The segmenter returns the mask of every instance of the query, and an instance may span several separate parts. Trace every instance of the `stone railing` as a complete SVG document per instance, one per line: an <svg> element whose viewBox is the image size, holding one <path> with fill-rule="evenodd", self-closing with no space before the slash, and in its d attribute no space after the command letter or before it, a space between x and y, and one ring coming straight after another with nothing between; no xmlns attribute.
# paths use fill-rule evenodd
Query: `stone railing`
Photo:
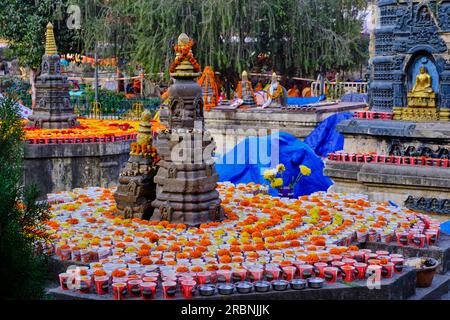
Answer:
<svg viewBox="0 0 450 320"><path fill-rule="evenodd" d="M325 92L332 96L332 98L339 98L343 95L349 93L362 93L364 94L368 92L368 82L325 82ZM315 80L311 85L311 92L312 96L320 96L322 90L321 86L321 82Z"/></svg>

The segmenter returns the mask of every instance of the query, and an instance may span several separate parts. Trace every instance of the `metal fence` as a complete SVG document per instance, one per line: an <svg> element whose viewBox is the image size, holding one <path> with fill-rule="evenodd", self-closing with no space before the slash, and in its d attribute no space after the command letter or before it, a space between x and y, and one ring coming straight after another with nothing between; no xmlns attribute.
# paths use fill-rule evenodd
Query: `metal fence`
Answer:
<svg viewBox="0 0 450 320"><path fill-rule="evenodd" d="M145 110L150 110L154 115L159 108L160 103L160 99L156 98L152 99L143 99L135 98L131 99L103 98L98 101L90 99L86 96L81 96L77 97L71 96L71 106L74 107L75 113L82 117L102 119L113 119L136 120L140 118L141 113Z"/></svg>

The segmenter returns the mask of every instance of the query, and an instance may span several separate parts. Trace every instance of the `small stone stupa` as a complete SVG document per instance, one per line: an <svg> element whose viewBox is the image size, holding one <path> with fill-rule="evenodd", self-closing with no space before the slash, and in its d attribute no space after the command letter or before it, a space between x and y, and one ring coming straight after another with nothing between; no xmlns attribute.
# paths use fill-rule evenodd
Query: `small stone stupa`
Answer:
<svg viewBox="0 0 450 320"><path fill-rule="evenodd" d="M237 90L237 92L238 98L243 100L243 102L242 106L252 107L256 107L256 103L255 96L252 87L251 83L248 79L248 75L246 71L243 71L242 76L242 78L238 85Z"/></svg>
<svg viewBox="0 0 450 320"><path fill-rule="evenodd" d="M50 22L47 26L46 38L45 53L42 59L41 74L37 79L36 84L36 105L33 110L33 114L29 118L28 127L34 127L46 129L63 129L73 127L80 124L76 121L77 116L74 113L74 109L70 106L69 84L66 76L61 75L60 55L58 55L54 35L53 26Z"/></svg>
<svg viewBox="0 0 450 320"><path fill-rule="evenodd" d="M142 113L138 131L137 142L132 143L129 161L124 166L119 177L119 185L114 195L116 201L118 214L126 218L138 218L149 219L153 212L153 208L150 203L156 198L156 186L154 182L154 177L156 174L157 168L156 163L158 160L157 150L153 145L153 129L151 123L152 117L150 112L147 110Z"/></svg>
<svg viewBox="0 0 450 320"><path fill-rule="evenodd" d="M158 163L159 169L154 181L157 185L156 194L156 199L152 204L155 209L151 220L162 221L168 221L172 223L183 223L190 226L197 226L203 223L223 219L223 211L219 194L216 188L219 177L215 169L212 154L215 148L215 144L209 133L205 131L203 97L202 89L194 79L200 75L200 68L191 51L194 42L185 34L181 34L178 39L178 44L174 48L177 54L174 62L170 68L170 75L175 79L175 83L169 88L169 105L160 111L161 122L169 127L168 131L158 135L156 146L161 159Z"/></svg>
<svg viewBox="0 0 450 320"><path fill-rule="evenodd" d="M209 112L210 110L218 105L218 88L217 84L215 80L214 73L210 67L206 66L199 80L198 79L198 84L202 87L203 93L204 106L206 111Z"/></svg>

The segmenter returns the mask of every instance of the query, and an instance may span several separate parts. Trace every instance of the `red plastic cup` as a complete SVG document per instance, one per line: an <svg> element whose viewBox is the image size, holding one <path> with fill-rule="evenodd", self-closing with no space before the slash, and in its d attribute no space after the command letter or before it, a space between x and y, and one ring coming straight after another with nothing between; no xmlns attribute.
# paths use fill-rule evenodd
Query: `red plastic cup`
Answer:
<svg viewBox="0 0 450 320"><path fill-rule="evenodd" d="M336 282L338 277L340 273L340 269L335 267L325 267L324 270L324 277L327 283L332 283Z"/></svg>
<svg viewBox="0 0 450 320"><path fill-rule="evenodd" d="M409 243L408 233L406 232L401 232L397 233L397 244L402 247L408 245Z"/></svg>
<svg viewBox="0 0 450 320"><path fill-rule="evenodd" d="M197 272L197 277L199 285L200 284L207 284L211 282L211 272L199 272L198 274Z"/></svg>
<svg viewBox="0 0 450 320"><path fill-rule="evenodd" d="M75 285L77 289L77 292L84 294L86 294L90 293L91 287L92 286L91 277L87 276L81 276L83 277L76 278L75 281Z"/></svg>
<svg viewBox="0 0 450 320"><path fill-rule="evenodd" d="M426 242L428 246L434 246L436 244L437 240L437 232L434 230L429 230L431 231L426 231L425 234L426 238Z"/></svg>
<svg viewBox="0 0 450 320"><path fill-rule="evenodd" d="M404 263L404 259L402 258L392 258L391 261L394 265L394 272L397 273L401 273L403 271Z"/></svg>
<svg viewBox="0 0 450 320"><path fill-rule="evenodd" d="M171 299L175 296L176 290L176 282L172 281L166 281L162 283L164 298L167 299Z"/></svg>
<svg viewBox="0 0 450 320"><path fill-rule="evenodd" d="M150 300L154 298L156 294L156 290L157 284L154 282L142 282L140 285L142 298L145 300Z"/></svg>
<svg viewBox="0 0 450 320"><path fill-rule="evenodd" d="M368 265L365 263L360 263L358 262L354 264L355 269L356 267L357 273L356 278L359 279L365 279L366 275L366 273Z"/></svg>
<svg viewBox="0 0 450 320"><path fill-rule="evenodd" d="M232 272L231 270L218 270L216 273L219 281L229 283L231 282Z"/></svg>
<svg viewBox="0 0 450 320"><path fill-rule="evenodd" d="M299 275L301 279L307 279L314 276L314 268L312 265L306 264L305 265L301 265L299 269Z"/></svg>
<svg viewBox="0 0 450 320"><path fill-rule="evenodd" d="M293 279L294 279L297 268L293 266L286 266L281 268L286 275L286 280L289 281Z"/></svg>
<svg viewBox="0 0 450 320"><path fill-rule="evenodd" d="M108 293L109 291L109 277L107 276L100 276L94 278L94 281L97 294L102 295L104 295Z"/></svg>
<svg viewBox="0 0 450 320"><path fill-rule="evenodd" d="M345 263L341 261L333 261L332 264L332 266L340 269L344 266L345 266Z"/></svg>
<svg viewBox="0 0 450 320"><path fill-rule="evenodd" d="M117 282L112 284L113 290L114 300L124 300L127 294L127 284L123 282Z"/></svg>
<svg viewBox="0 0 450 320"><path fill-rule="evenodd" d="M366 272L367 276L376 281L381 281L382 273L382 266L378 265L369 265Z"/></svg>
<svg viewBox="0 0 450 320"><path fill-rule="evenodd" d="M357 260L353 259L346 258L342 260L343 263L348 266L355 266L353 265L357 262L355 261Z"/></svg>
<svg viewBox="0 0 450 320"><path fill-rule="evenodd" d="M389 263L382 265L382 276L385 278L392 278L394 273L394 264L390 262Z"/></svg>
<svg viewBox="0 0 450 320"><path fill-rule="evenodd" d="M325 277L324 273L324 269L329 266L328 265L327 263L319 262L314 264L314 271L316 275L316 277L323 278Z"/></svg>
<svg viewBox="0 0 450 320"><path fill-rule="evenodd" d="M59 276L60 285L63 290L68 290L71 288L73 281L73 275L68 273L60 273Z"/></svg>
<svg viewBox="0 0 450 320"><path fill-rule="evenodd" d="M158 279L157 277L144 277L142 278L143 282L153 282L157 283Z"/></svg>
<svg viewBox="0 0 450 320"><path fill-rule="evenodd" d="M352 282L356 279L357 273L357 272L356 268L352 266L344 265L341 269L343 273L343 281L348 282Z"/></svg>
<svg viewBox="0 0 450 320"><path fill-rule="evenodd" d="M253 281L260 281L262 278L264 270L261 268L253 268L249 269L249 271L251 274L253 278Z"/></svg>
<svg viewBox="0 0 450 320"><path fill-rule="evenodd" d="M241 269L237 269L239 270L232 272L236 275L239 275L240 277L240 281L245 281L245 280L247 276L247 270ZM200 281L199 282L200 284Z"/></svg>
<svg viewBox="0 0 450 320"><path fill-rule="evenodd" d="M141 289L140 284L144 281L140 280L129 280L128 283L128 290L130 297L140 297L141 295Z"/></svg>
<svg viewBox="0 0 450 320"><path fill-rule="evenodd" d="M279 278L280 274L280 269L278 268L266 268L265 272L267 273L265 274L269 274L272 275L273 279L273 280L277 280Z"/></svg>
<svg viewBox="0 0 450 320"><path fill-rule="evenodd" d="M414 234L413 237L412 241L415 247L416 246L418 248L423 248L425 245L426 240L426 236L423 234Z"/></svg>
<svg viewBox="0 0 450 320"><path fill-rule="evenodd" d="M188 299L193 297L193 289L195 288L196 284L197 283L193 280L188 280L181 282L182 288L183 297Z"/></svg>

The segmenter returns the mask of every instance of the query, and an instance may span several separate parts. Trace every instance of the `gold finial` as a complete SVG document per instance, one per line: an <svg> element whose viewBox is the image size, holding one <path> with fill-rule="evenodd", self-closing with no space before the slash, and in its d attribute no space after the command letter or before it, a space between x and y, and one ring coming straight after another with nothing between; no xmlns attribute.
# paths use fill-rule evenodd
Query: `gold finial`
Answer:
<svg viewBox="0 0 450 320"><path fill-rule="evenodd" d="M272 81L276 81L277 79L277 74L274 72L273 71L272 77Z"/></svg>
<svg viewBox="0 0 450 320"><path fill-rule="evenodd" d="M53 25L49 22L47 25L46 39L45 50L45 54L48 55L57 55L57 50L54 33L53 29Z"/></svg>
<svg viewBox="0 0 450 320"><path fill-rule="evenodd" d="M186 46L189 42L190 39L188 35L184 33L181 33L178 38L178 45L181 46Z"/></svg>
<svg viewBox="0 0 450 320"><path fill-rule="evenodd" d="M172 64L169 70L171 76L177 78L177 77L192 78L197 77L201 75L200 68L198 63L193 56L191 49L193 45L193 41L183 32L178 38L177 46L174 47L176 52L176 60Z"/></svg>
<svg viewBox="0 0 450 320"><path fill-rule="evenodd" d="M248 75L246 71L244 70L242 73L242 81L247 81L248 77Z"/></svg>

